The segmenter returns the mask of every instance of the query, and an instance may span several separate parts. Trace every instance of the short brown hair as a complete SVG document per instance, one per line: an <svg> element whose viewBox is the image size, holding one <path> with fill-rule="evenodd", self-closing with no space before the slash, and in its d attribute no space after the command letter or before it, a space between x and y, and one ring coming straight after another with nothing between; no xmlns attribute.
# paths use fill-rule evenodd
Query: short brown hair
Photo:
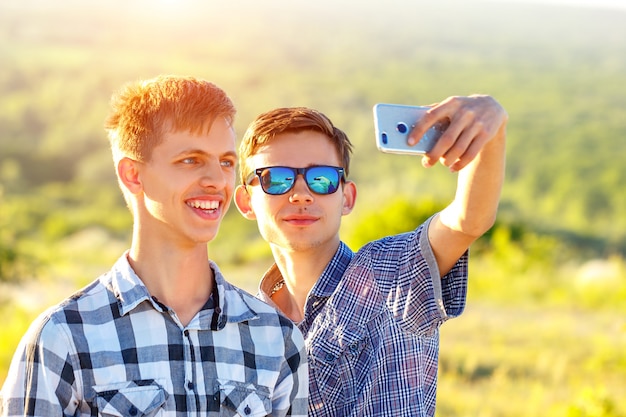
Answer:
<svg viewBox="0 0 626 417"><path fill-rule="evenodd" d="M208 132L214 120L218 117L225 117L232 125L236 111L232 102L223 90L212 83L191 77L168 75L162 75L155 78L127 84L111 98L111 111L104 122L115 158L126 156L139 161L150 160L152 149L160 143L164 133L172 131L189 131L195 133Z"/></svg>
<svg viewBox="0 0 626 417"><path fill-rule="evenodd" d="M239 149L239 166L241 182L244 183L250 169L246 162L247 158L255 154L259 148L270 142L276 135L289 132L312 131L319 132L327 136L334 146L337 152L346 176L349 172L350 159L353 146L345 133L333 125L330 119L321 112L305 107L291 107L289 108L277 108L259 115L249 126L242 139Z"/></svg>

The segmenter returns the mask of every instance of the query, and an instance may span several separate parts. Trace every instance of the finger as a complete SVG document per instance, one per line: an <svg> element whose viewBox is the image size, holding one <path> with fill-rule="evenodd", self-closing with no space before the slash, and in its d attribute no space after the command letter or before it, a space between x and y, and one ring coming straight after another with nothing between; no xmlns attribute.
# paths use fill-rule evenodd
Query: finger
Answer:
<svg viewBox="0 0 626 417"><path fill-rule="evenodd" d="M475 137L475 132L472 130L466 130L461 133L453 144L448 149L438 160L445 166L450 167L466 153L468 149L471 145Z"/></svg>
<svg viewBox="0 0 626 417"><path fill-rule="evenodd" d="M411 146L416 145L419 141L426 133L437 121L428 112L424 112L415 123L408 135L407 139L407 143Z"/></svg>
<svg viewBox="0 0 626 417"><path fill-rule="evenodd" d="M426 107L432 107L422 115L416 122L408 136L407 142L411 146L417 144L430 128L440 121L447 122L457 109L459 105L450 105L451 100L448 98L444 102Z"/></svg>
<svg viewBox="0 0 626 417"><path fill-rule="evenodd" d="M473 161L486 144L492 138L487 133L478 126L474 126L474 132L470 134L472 138L469 143L464 152L455 159L449 166L450 170L454 172L462 169Z"/></svg>
<svg viewBox="0 0 626 417"><path fill-rule="evenodd" d="M450 152L462 135L468 128L465 116L461 115L460 117L455 117L451 120L449 125L430 151L426 155L425 161L423 161L424 166L432 166L449 152ZM458 144L463 148L456 152L458 156L463 153L468 144Z"/></svg>
<svg viewBox="0 0 626 417"><path fill-rule="evenodd" d="M478 154L482 148L478 141L472 141L470 145L466 150L466 152L457 159L454 163L449 166L450 172L457 172L464 168L473 161Z"/></svg>
<svg viewBox="0 0 626 417"><path fill-rule="evenodd" d="M456 140L444 154L442 163L449 167L465 154L472 143L477 141L482 148L483 143L490 137L485 130L483 122L477 119L471 111L461 116L461 126L463 126L463 131L458 136Z"/></svg>

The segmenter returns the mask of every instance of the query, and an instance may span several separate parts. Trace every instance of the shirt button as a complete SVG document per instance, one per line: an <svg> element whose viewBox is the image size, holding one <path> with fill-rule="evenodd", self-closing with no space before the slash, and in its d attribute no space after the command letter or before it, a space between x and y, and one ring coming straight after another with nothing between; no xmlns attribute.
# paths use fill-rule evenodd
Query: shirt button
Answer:
<svg viewBox="0 0 626 417"><path fill-rule="evenodd" d="M138 410L134 405L130 407L128 411L129 415L134 416L138 414Z"/></svg>
<svg viewBox="0 0 626 417"><path fill-rule="evenodd" d="M335 359L334 355L330 354L332 353L327 353L325 357L325 360L329 362L331 362Z"/></svg>
<svg viewBox="0 0 626 417"><path fill-rule="evenodd" d="M194 383L190 381L190 382L187 383L187 387L189 390L193 390L194 388Z"/></svg>

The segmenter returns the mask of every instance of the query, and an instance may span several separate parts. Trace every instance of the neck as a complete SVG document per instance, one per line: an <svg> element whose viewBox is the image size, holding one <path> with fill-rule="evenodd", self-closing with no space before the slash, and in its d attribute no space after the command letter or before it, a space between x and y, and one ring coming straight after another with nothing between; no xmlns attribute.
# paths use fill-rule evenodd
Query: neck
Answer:
<svg viewBox="0 0 626 417"><path fill-rule="evenodd" d="M213 273L209 264L206 244L200 244L184 249L174 245L161 242L157 244L146 243L134 239L128 256L131 266L147 288L150 294L173 310L185 327L209 299L214 284Z"/></svg>
<svg viewBox="0 0 626 417"><path fill-rule="evenodd" d="M311 290L334 255L338 247L339 241L337 244L326 248L317 248L306 251L291 251L276 247L272 247L273 252L276 265L280 271L285 283L284 287L271 298L281 310L285 314L294 322L299 322L303 320L305 307L307 298Z"/></svg>

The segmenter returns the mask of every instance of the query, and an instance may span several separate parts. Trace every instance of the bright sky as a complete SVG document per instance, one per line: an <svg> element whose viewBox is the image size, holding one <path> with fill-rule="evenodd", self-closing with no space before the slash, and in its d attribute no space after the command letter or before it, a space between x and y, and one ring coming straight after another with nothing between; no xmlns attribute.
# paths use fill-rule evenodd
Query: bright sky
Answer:
<svg viewBox="0 0 626 417"><path fill-rule="evenodd" d="M501 1L523 3L551 4L560 5L568 5L590 7L599 8L626 9L626 0L492 0L495 1Z"/></svg>

